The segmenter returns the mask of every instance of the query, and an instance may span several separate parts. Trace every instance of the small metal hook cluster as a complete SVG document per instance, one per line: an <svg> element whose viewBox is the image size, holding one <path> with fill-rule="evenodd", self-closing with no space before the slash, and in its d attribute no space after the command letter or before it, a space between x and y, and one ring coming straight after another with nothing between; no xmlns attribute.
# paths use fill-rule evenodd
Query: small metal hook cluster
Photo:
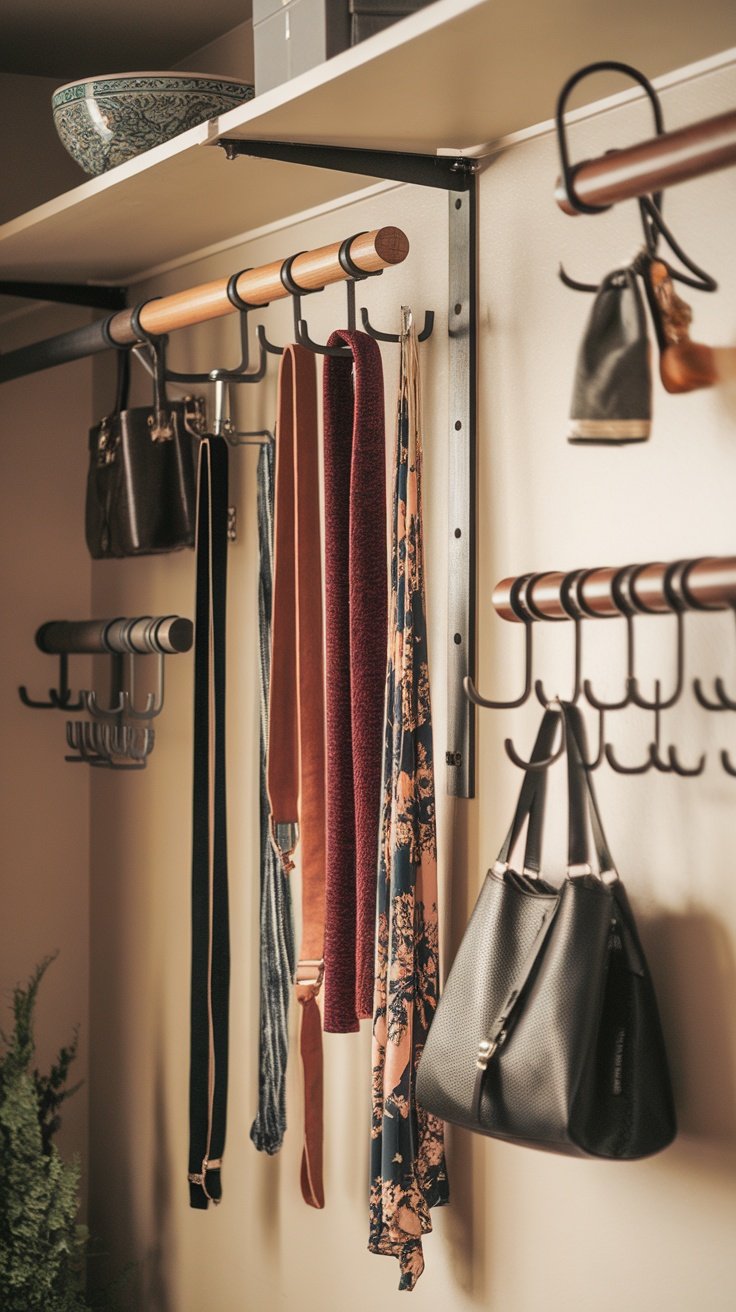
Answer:
<svg viewBox="0 0 736 1312"><path fill-rule="evenodd" d="M135 680L135 651L129 650L127 654L127 687L123 687L122 666L125 656L114 652L111 662L111 685L108 705L102 705L96 691L84 689L80 695L84 708L91 717L89 721L66 721L66 742L74 754L65 756L65 761L115 769L143 769L154 746L155 734L150 722L162 713L164 702L164 653L157 651L157 678L155 691L146 693L143 706L136 705Z"/></svg>
<svg viewBox="0 0 736 1312"><path fill-rule="evenodd" d="M32 708L87 712L91 720L66 720L66 741L70 751L65 761L113 769L143 769L154 747L155 733L151 722L162 713L165 693L165 653L190 650L192 640L191 623L174 616L141 616L108 621L53 621L41 626L36 635L36 645L47 654L59 655L60 667L59 688L50 690L48 702L30 698L25 687L18 688L21 701ZM110 657L110 689L106 702L92 689L83 690L73 700L68 681L68 653L101 654ZM156 689L146 692L141 702L136 693L136 655L156 655Z"/></svg>
<svg viewBox="0 0 736 1312"><path fill-rule="evenodd" d="M582 678L582 620L601 616L584 600L583 583L595 570L577 570L565 575L560 585L559 600L563 615L552 617L533 604L532 588L547 572L520 576L512 582L507 599L512 612L524 627L524 686L519 696L509 700L489 699L480 693L469 676L464 679L465 693L472 703L482 708L509 709L523 705L533 691L544 707L557 703L558 697L548 695L540 679L533 680L533 625L540 620L571 620L574 634L573 687L566 699L575 706L582 696L598 716L598 745L595 754L584 762L587 770L596 770L605 760L616 773L638 775L654 770L690 778L704 773L706 759L704 753L693 765L682 762L674 745L663 746L661 739L661 715L680 700L686 684L684 617L686 610L702 608L687 590L687 575L697 560L678 560L667 566L663 578L663 592L676 626L675 639L676 672L672 691L663 696L661 679L654 680L654 698L645 696L636 673L634 616L653 613L638 601L634 584L646 565L628 565L614 572L610 590L618 613L626 625L626 672L623 696L608 702L596 694L590 680ZM605 734L605 715L633 706L652 712L654 736L641 763L627 764L620 760ZM708 711L736 710L736 701L728 696L722 677L715 680L715 701L704 693L701 680L693 679L694 698ZM545 769L559 759L564 749L564 742L546 759L534 762L524 760L508 737L503 745L510 760L521 769ZM736 767L725 750L719 754L725 772L736 777Z"/></svg>

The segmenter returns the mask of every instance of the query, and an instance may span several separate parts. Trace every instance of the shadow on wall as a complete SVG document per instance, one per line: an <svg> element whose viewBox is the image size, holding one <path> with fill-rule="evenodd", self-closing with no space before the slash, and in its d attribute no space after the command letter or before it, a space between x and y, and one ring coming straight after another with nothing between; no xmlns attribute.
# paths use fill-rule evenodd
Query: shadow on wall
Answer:
<svg viewBox="0 0 736 1312"><path fill-rule="evenodd" d="M451 1204L442 1220L449 1238L449 1254L455 1281L474 1301L486 1307L488 1299L488 1237L489 1230L487 1173L488 1155L477 1151L477 1137L465 1130L446 1124L445 1132ZM441 910L441 981L443 986L462 938L480 887L477 872L479 868L479 803L448 800L448 815L444 826L445 848L440 854L440 868L445 874L446 881Z"/></svg>
<svg viewBox="0 0 736 1312"><path fill-rule="evenodd" d="M173 1312L168 1293L166 1262L170 1261L173 1237L171 1233L171 1159L169 1123L165 1085L165 1073L162 1052L163 1044L160 1040L156 1047L154 1082L154 1108L153 1115L155 1154L153 1173L153 1202L152 1214L155 1219L156 1244L147 1252L144 1275L147 1296L140 1306L154 1308L159 1312Z"/></svg>
<svg viewBox="0 0 736 1312"><path fill-rule="evenodd" d="M656 986L671 1066L679 1128L679 1141L700 1140L736 1155L736 1034L730 1012L736 995L736 965L730 940L723 926L713 915L695 906L686 915L668 915L647 920L641 925L642 939ZM721 1153L715 1160L722 1172L726 1160Z"/></svg>

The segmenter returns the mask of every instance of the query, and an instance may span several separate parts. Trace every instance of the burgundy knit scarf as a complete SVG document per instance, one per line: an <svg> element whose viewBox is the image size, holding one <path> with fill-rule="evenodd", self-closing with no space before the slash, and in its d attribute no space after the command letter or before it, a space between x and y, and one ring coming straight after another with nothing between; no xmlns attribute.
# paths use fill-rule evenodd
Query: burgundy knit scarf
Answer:
<svg viewBox="0 0 736 1312"><path fill-rule="evenodd" d="M360 1019L372 1017L377 859L382 779L382 743L387 637L386 487L383 378L380 351L375 341L364 333L339 330L331 334L329 346L349 345L352 355L324 358L324 451L326 631L327 824L325 935L324 1029L333 1033L358 1030Z"/></svg>

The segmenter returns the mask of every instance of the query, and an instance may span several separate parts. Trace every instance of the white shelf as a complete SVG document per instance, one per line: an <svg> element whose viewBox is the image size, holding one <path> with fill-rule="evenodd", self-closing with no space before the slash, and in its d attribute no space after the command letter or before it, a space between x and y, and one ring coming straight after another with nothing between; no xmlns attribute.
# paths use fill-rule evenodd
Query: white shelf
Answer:
<svg viewBox="0 0 736 1312"><path fill-rule="evenodd" d="M144 270L366 186L369 179L245 158L229 163L215 143L220 136L324 143L433 153L442 149L469 150L551 117L560 86L575 68L594 59L620 59L656 77L736 44L736 7L731 0L700 0L694 22L691 0L448 0L441 0L346 53L208 124L204 124L0 227L0 278L128 283ZM590 100L622 87L599 79L584 84Z"/></svg>

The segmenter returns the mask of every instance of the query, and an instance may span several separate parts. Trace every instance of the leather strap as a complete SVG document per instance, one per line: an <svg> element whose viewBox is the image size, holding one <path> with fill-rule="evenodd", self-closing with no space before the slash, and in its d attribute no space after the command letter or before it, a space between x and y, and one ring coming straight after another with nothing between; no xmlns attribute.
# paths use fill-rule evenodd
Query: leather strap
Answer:
<svg viewBox="0 0 736 1312"><path fill-rule="evenodd" d="M325 804L324 685L316 365L313 354L298 345L288 345L281 356L278 393L274 576L267 785L270 806L272 838L287 871L293 868L293 852L299 835L302 883L302 929L300 955L295 974L296 995L301 1007L301 1053L304 1071L305 1119L301 1178L304 1201L317 1208L325 1206L322 1173L322 1027L318 999L324 971Z"/></svg>
<svg viewBox="0 0 736 1312"><path fill-rule="evenodd" d="M116 395L114 414L118 414L128 408L130 380L130 350L127 348L119 349L117 351L117 372Z"/></svg>
<svg viewBox="0 0 736 1312"><path fill-rule="evenodd" d="M225 742L225 670L228 478L228 448L223 438L206 436L200 443L197 488L194 708L194 762L193 791L191 1017L189 1108L190 1116L189 1165L190 1206L201 1210L221 1200L221 1164L225 1144L228 1061L229 952Z"/></svg>
<svg viewBox="0 0 736 1312"><path fill-rule="evenodd" d="M605 836L590 775L584 764L587 755L584 724L580 711L571 703L559 702L565 736L568 776L568 876L583 872L592 873L589 859L588 822L591 828L601 875L617 876ZM472 1105L474 1118L480 1120L480 1106L484 1077L488 1065L506 1040L509 1026L554 920L560 900L558 895L552 903L540 907L540 922L535 937L521 966L513 980L498 1012L486 1035L479 1043ZM539 845L546 793L546 769L526 772L512 824L499 854L499 864L506 865L526 818L530 820L524 870L538 870ZM558 711L548 709L543 716L530 761L541 760L550 753Z"/></svg>
<svg viewBox="0 0 736 1312"><path fill-rule="evenodd" d="M589 769L585 769L584 760L588 757L584 721L580 710L570 703L564 701L561 705L564 719L567 751L568 785L568 873L575 873L576 868L590 866L590 855L588 837L588 824L591 830L600 874L616 875L615 865L606 839Z"/></svg>
<svg viewBox="0 0 736 1312"><path fill-rule="evenodd" d="M509 863L525 821L529 820L523 870L538 873L540 868L541 835L546 797L547 769L528 769L525 774L512 822L498 856L498 864L505 865ZM543 760L551 754L556 731L560 726L560 711L550 707L544 713L530 759L531 764Z"/></svg>

